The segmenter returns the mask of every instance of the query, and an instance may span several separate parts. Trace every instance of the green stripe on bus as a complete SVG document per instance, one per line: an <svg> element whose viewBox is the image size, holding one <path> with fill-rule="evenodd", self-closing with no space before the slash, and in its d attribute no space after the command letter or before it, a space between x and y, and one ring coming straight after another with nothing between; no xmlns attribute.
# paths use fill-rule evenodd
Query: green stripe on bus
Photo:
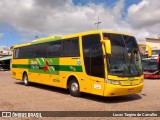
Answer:
<svg viewBox="0 0 160 120"><path fill-rule="evenodd" d="M59 38L50 38L42 40L37 41L39 40L31 42L31 44L36 44L49 42L59 40L61 40L61 37L57 37Z"/></svg>
<svg viewBox="0 0 160 120"><path fill-rule="evenodd" d="M82 72L82 66L75 66L69 65L71 66L60 65L59 68L60 71L71 71L78 72Z"/></svg>
<svg viewBox="0 0 160 120"><path fill-rule="evenodd" d="M67 71L78 72L82 72L82 66L67 65L49 65L49 69L52 69L50 68L54 67L55 71ZM12 64L12 68L21 68L28 69L32 72L33 71L34 72L38 72L42 71L42 72L47 72L47 70L45 71L43 69L43 67L39 67L41 68L36 70L35 69L31 69L31 65L17 64Z"/></svg>
<svg viewBox="0 0 160 120"><path fill-rule="evenodd" d="M28 69L29 67L29 65L19 64L12 64L12 68L23 68Z"/></svg>

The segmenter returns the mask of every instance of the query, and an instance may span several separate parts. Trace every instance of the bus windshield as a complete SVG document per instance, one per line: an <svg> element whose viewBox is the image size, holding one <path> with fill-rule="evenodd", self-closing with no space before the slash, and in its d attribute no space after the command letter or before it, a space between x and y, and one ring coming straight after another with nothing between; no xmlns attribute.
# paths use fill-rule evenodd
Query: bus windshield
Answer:
<svg viewBox="0 0 160 120"><path fill-rule="evenodd" d="M142 60L143 66L144 71L147 71L154 72L158 70L158 61L157 63L156 59L149 59L147 58Z"/></svg>
<svg viewBox="0 0 160 120"><path fill-rule="evenodd" d="M121 76L126 76L130 77L139 76L143 74L141 60L139 48L137 44L136 39L132 36L123 35L119 34L103 33L103 37L105 38L106 36L111 42L111 55L107 55L106 57L107 62L108 74L112 75Z"/></svg>

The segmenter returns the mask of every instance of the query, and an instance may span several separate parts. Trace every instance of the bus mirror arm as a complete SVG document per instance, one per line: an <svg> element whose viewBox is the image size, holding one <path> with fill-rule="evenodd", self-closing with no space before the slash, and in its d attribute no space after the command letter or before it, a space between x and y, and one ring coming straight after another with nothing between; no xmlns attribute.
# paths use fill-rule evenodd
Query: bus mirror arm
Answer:
<svg viewBox="0 0 160 120"><path fill-rule="evenodd" d="M111 53L111 44L110 40L101 40L102 45L104 45L105 51L106 54L110 55Z"/></svg>
<svg viewBox="0 0 160 120"><path fill-rule="evenodd" d="M148 57L151 57L152 55L152 49L150 45L144 44L138 44L140 48L141 47L146 47L148 50Z"/></svg>

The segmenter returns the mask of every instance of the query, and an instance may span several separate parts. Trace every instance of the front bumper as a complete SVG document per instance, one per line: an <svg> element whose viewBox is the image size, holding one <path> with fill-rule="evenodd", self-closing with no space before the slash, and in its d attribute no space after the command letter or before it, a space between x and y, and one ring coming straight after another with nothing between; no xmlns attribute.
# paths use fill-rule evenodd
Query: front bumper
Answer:
<svg viewBox="0 0 160 120"><path fill-rule="evenodd" d="M144 72L144 78L147 78L145 79L150 78L152 79L153 78L157 79L155 78L159 79L160 77L160 71L156 71L156 72L151 73L153 72Z"/></svg>
<svg viewBox="0 0 160 120"><path fill-rule="evenodd" d="M142 83L141 83L137 85L131 86L127 86L115 85L106 83L105 86L104 96L121 96L125 95L136 94L141 92L144 84Z"/></svg>

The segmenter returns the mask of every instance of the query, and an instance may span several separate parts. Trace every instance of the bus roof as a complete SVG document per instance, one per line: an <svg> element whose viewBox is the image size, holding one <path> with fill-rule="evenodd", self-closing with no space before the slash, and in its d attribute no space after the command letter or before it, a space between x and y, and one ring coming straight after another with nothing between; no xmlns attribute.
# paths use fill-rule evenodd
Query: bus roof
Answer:
<svg viewBox="0 0 160 120"><path fill-rule="evenodd" d="M76 37L80 35L94 34L97 33L110 33L117 34L121 34L129 36L133 36L131 34L121 33L123 32L118 32L107 30L90 30L92 31L88 31L72 34L71 34L63 36L51 36L44 38L36 39L30 42L31 43L21 44L15 45L14 48L26 46L33 44L35 44L47 42L57 40L69 38L74 37Z"/></svg>
<svg viewBox="0 0 160 120"><path fill-rule="evenodd" d="M87 31L73 34L65 35L67 36L62 36L62 39L73 37L73 36L84 35L98 33L110 33L117 34L121 34L129 36L134 36L131 34L129 34L121 32L117 32L109 30L90 30L92 31Z"/></svg>
<svg viewBox="0 0 160 120"><path fill-rule="evenodd" d="M36 39L30 42L31 43L21 44L15 45L14 48L26 46L33 44L35 44L47 42L61 39L61 37L59 36L50 36L48 37Z"/></svg>

